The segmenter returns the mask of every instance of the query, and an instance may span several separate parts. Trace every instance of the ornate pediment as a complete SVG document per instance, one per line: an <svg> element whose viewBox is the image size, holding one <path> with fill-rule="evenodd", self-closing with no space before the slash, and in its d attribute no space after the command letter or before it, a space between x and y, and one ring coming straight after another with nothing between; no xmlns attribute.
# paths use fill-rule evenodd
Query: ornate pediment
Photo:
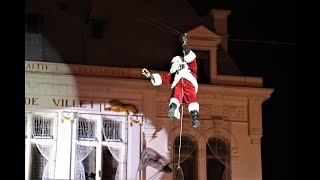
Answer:
<svg viewBox="0 0 320 180"><path fill-rule="evenodd" d="M216 47L220 42L222 38L218 35L208 29L202 25L201 25L187 32L188 38L188 44L192 46L194 45L195 46L199 45L204 46L211 46Z"/></svg>

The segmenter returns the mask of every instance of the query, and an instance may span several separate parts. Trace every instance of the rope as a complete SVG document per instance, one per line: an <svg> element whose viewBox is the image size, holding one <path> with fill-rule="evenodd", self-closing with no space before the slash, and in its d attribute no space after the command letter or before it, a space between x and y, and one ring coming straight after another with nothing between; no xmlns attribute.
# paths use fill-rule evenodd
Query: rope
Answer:
<svg viewBox="0 0 320 180"><path fill-rule="evenodd" d="M180 139L179 146L179 154L178 165L177 169L181 168L180 165L180 157L181 143L182 127L183 110L183 104L181 104L181 108L180 123L180 133L179 137L180 135L179 139L180 137L179 141ZM181 87L182 97L182 102L183 100L184 93L183 88L183 78L181 78L181 85L182 89ZM183 57L187 55L186 54L183 50Z"/></svg>
<svg viewBox="0 0 320 180"><path fill-rule="evenodd" d="M160 29L165 30L165 31L179 36L183 34L183 33L180 32L170 27L169 26L162 23L152 18L148 18L149 20L144 19L140 19L146 23L150 24Z"/></svg>
<svg viewBox="0 0 320 180"><path fill-rule="evenodd" d="M182 124L183 112L183 105L181 105L181 112L180 123L180 127L179 142L179 151L178 155L179 153L178 158L178 165L177 169L181 168L180 165L180 158L181 154L180 156L181 146L181 140L182 132L182 128L183 122ZM183 92L183 87L182 89L182 94ZM183 83L183 78L182 81Z"/></svg>
<svg viewBox="0 0 320 180"><path fill-rule="evenodd" d="M151 179L156 177L161 171L162 170L158 170L156 173L151 176L148 180L152 180Z"/></svg>
<svg viewBox="0 0 320 180"><path fill-rule="evenodd" d="M183 122L182 124L183 114L183 104L181 104L181 108L180 123L180 130L179 139L180 137L179 142L179 146L178 165L177 169L181 168L180 165L180 161L181 155L180 150L181 152L181 140L182 132L182 128ZM184 93L183 82L183 78L181 79L182 93L182 100L183 102ZM183 51L184 56L185 56L185 52Z"/></svg>
<svg viewBox="0 0 320 180"><path fill-rule="evenodd" d="M183 33L180 32L162 23L152 18L149 18L153 21L156 22L161 25L169 29L173 32L178 35L182 35Z"/></svg>

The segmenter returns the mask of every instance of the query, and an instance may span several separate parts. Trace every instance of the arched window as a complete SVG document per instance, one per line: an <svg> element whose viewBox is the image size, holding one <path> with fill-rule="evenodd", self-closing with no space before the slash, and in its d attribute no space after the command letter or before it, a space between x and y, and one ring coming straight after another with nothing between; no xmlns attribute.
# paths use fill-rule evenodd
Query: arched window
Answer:
<svg viewBox="0 0 320 180"><path fill-rule="evenodd" d="M181 136L181 140L180 159L180 165L184 178L182 179L187 180L192 180L197 179L197 147L196 149L197 144L196 141L186 136ZM175 138L174 147L174 166L173 170L174 174L173 179L177 179L175 178L182 175L179 171L181 170L177 170L178 165L179 153L180 136L179 136Z"/></svg>
<svg viewBox="0 0 320 180"><path fill-rule="evenodd" d="M210 180L212 179L217 180L231 180L230 153L230 149L228 145L222 140L218 138L214 137L209 139L207 145L206 149L207 169L207 179Z"/></svg>

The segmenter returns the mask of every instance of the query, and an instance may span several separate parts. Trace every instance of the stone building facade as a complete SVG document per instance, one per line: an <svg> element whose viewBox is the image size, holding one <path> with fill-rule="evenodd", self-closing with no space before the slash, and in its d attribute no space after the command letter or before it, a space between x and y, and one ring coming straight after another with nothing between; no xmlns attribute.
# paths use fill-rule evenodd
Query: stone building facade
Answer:
<svg viewBox="0 0 320 180"><path fill-rule="evenodd" d="M170 120L167 116L169 96L171 92L170 85L164 85L157 87L152 86L151 82L142 75L140 68L127 68L74 64L59 62L47 62L25 59L25 68L25 179L45 178L54 179L142 179L181 179L182 174L188 179L197 179L201 180L215 178L241 180L255 180L262 179L261 162L261 149L260 140L262 136L262 103L270 98L273 89L263 88L262 77L223 75L218 73L217 60L217 49L220 44L227 48L226 18L231 11L219 10L213 10L213 14L216 19L217 33L212 32L204 26L198 26L187 32L188 36L188 46L195 51L206 51L209 55L209 82L205 84L199 84L198 101L200 105L200 111L199 118L202 125L196 129L191 127L191 118L185 106L181 106L182 120ZM146 148L152 148L170 161L169 165L173 171L168 173L149 166L142 170L138 169L141 158L141 152ZM113 100L119 101L120 110L114 109ZM163 71L149 70L153 72L168 73Z"/></svg>

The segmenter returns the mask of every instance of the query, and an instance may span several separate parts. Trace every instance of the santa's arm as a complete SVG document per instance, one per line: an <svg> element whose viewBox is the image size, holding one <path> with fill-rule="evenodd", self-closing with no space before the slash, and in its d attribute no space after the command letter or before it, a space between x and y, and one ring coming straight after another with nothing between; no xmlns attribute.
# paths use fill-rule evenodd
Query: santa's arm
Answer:
<svg viewBox="0 0 320 180"><path fill-rule="evenodd" d="M171 79L171 74L161 75L157 73L155 73L151 74L148 70L144 68L143 70L142 68L142 74L151 80L151 81L154 86L158 86L164 83L165 84L169 84Z"/></svg>
<svg viewBox="0 0 320 180"><path fill-rule="evenodd" d="M155 78L151 79L151 81L154 86L158 86L162 84L169 84L171 79L171 75L170 73L165 75L161 75L157 73L152 73L154 74L150 74Z"/></svg>
<svg viewBox="0 0 320 180"><path fill-rule="evenodd" d="M186 50L189 51L188 54L187 53L184 57L184 60L188 63L189 63L195 60L196 59L196 55L193 51L189 49L190 50ZM185 46L187 46L186 44ZM183 47L184 49L184 46Z"/></svg>
<svg viewBox="0 0 320 180"><path fill-rule="evenodd" d="M191 50L190 49L187 44L187 35L186 33L181 37L183 44L182 42L182 47L184 54L184 62L185 60L188 64L189 63L195 60L196 58L196 57L195 53Z"/></svg>

